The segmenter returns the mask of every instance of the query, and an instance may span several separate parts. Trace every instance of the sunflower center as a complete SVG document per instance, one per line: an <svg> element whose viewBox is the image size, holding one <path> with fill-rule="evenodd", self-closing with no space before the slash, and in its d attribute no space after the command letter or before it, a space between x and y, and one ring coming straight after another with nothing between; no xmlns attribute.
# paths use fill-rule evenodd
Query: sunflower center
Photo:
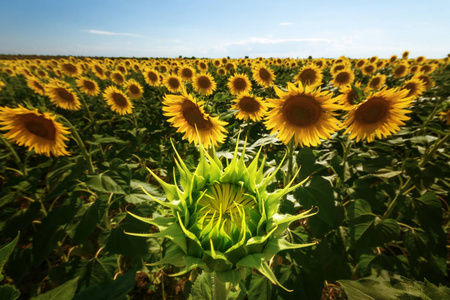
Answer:
<svg viewBox="0 0 450 300"><path fill-rule="evenodd" d="M374 70L374 66L373 65L369 65L365 67L365 71L368 73L372 73Z"/></svg>
<svg viewBox="0 0 450 300"><path fill-rule="evenodd" d="M73 94L66 89L64 88L56 88L55 91L57 93L58 97L64 101L69 102L74 102L75 100Z"/></svg>
<svg viewBox="0 0 450 300"><path fill-rule="evenodd" d="M216 183L208 187L203 197L199 200L198 204L200 208L200 212L197 220L203 228L210 224L212 225L211 228L218 226L222 227L225 232L229 235L231 234L233 228L240 230L243 219L247 217L244 207L252 208L255 206L256 202L253 197L249 195L245 189L241 186L229 183Z"/></svg>
<svg viewBox="0 0 450 300"><path fill-rule="evenodd" d="M397 67L395 71L396 76L397 75L401 75L405 72L406 68L404 65L400 65L402 66Z"/></svg>
<svg viewBox="0 0 450 300"><path fill-rule="evenodd" d="M346 83L350 80L350 74L349 76L348 72L341 72L336 76L335 80L336 82L341 84Z"/></svg>
<svg viewBox="0 0 450 300"><path fill-rule="evenodd" d="M126 100L125 96L120 93L113 92L111 96L116 105L122 107L127 107L128 105L127 98Z"/></svg>
<svg viewBox="0 0 450 300"><path fill-rule="evenodd" d="M174 78L170 78L168 81L168 83L171 88L178 89L180 87L180 83L178 79Z"/></svg>
<svg viewBox="0 0 450 300"><path fill-rule="evenodd" d="M103 75L104 73L103 69L99 66L95 66L95 70L100 74Z"/></svg>
<svg viewBox="0 0 450 300"><path fill-rule="evenodd" d="M131 94L136 94L134 95L140 94L140 90L139 87L133 84L129 86L129 90Z"/></svg>
<svg viewBox="0 0 450 300"><path fill-rule="evenodd" d="M334 67L334 71L337 72L342 70L346 67L343 65L338 65Z"/></svg>
<svg viewBox="0 0 450 300"><path fill-rule="evenodd" d="M187 68L183 69L182 70L181 74L186 78L191 78L193 76L193 72L189 69L185 69Z"/></svg>
<svg viewBox="0 0 450 300"><path fill-rule="evenodd" d="M70 73L76 73L77 71L77 67L71 64L64 64L63 66L64 70L65 70Z"/></svg>
<svg viewBox="0 0 450 300"><path fill-rule="evenodd" d="M362 123L366 124L375 123L385 119L388 113L390 105L384 98L380 97L374 97L369 99L359 107L357 109L355 113L355 119Z"/></svg>
<svg viewBox="0 0 450 300"><path fill-rule="evenodd" d="M269 71L264 68L261 68L259 71L259 76L260 76L262 80L267 81L271 79L271 75Z"/></svg>
<svg viewBox="0 0 450 300"><path fill-rule="evenodd" d="M320 118L322 113L322 109L320 103L311 96L303 95L295 95L288 98L285 102L282 109L283 110L283 114L288 122L301 127L305 126L309 126L316 123Z"/></svg>
<svg viewBox="0 0 450 300"><path fill-rule="evenodd" d="M417 89L417 85L415 83L411 82L407 83L402 89L406 89L408 90L408 94L407 97L409 97L413 95L415 95L415 93Z"/></svg>
<svg viewBox="0 0 450 300"><path fill-rule="evenodd" d="M124 80L123 76L119 73L115 73L114 76L114 78L117 82L122 83Z"/></svg>
<svg viewBox="0 0 450 300"><path fill-rule="evenodd" d="M311 69L304 69L299 76L300 80L306 85L310 85L314 83L317 76L315 70Z"/></svg>
<svg viewBox="0 0 450 300"><path fill-rule="evenodd" d="M247 82L242 78L236 78L233 82L234 89L237 91L244 91L247 87Z"/></svg>
<svg viewBox="0 0 450 300"><path fill-rule="evenodd" d="M211 87L211 83L210 79L206 76L200 76L197 81L198 86L202 89L209 89Z"/></svg>
<svg viewBox="0 0 450 300"><path fill-rule="evenodd" d="M356 101L358 98L356 93L355 90L351 89L351 90L347 95L346 99L348 104L353 105Z"/></svg>
<svg viewBox="0 0 450 300"><path fill-rule="evenodd" d="M47 119L42 116L38 116L32 113L28 114L24 114L20 116L20 123L24 124L25 128L31 133L42 138L47 140L54 141L56 134L56 129L52 120Z"/></svg>
<svg viewBox="0 0 450 300"><path fill-rule="evenodd" d="M33 83L36 88L40 90L45 91L44 87L39 83L40 82L35 81Z"/></svg>
<svg viewBox="0 0 450 300"><path fill-rule="evenodd" d="M92 81L86 80L84 82L84 87L88 90L93 91L91 90L95 90L95 85Z"/></svg>
<svg viewBox="0 0 450 300"><path fill-rule="evenodd" d="M158 80L158 77L156 73L152 72L148 72L147 75L150 80L150 81L155 82Z"/></svg>
<svg viewBox="0 0 450 300"><path fill-rule="evenodd" d="M239 101L239 108L244 111L250 113L259 111L260 107L260 105L253 97L245 96Z"/></svg>
<svg viewBox="0 0 450 300"><path fill-rule="evenodd" d="M198 130L206 130L210 129L213 126L209 120L205 119L204 115L200 110L197 105L196 105L190 101L185 101L182 105L181 109L184 118L192 128L196 126Z"/></svg>
<svg viewBox="0 0 450 300"><path fill-rule="evenodd" d="M381 79L379 77L376 77L372 78L372 79L369 85L369 86L374 89L378 87L380 85Z"/></svg>

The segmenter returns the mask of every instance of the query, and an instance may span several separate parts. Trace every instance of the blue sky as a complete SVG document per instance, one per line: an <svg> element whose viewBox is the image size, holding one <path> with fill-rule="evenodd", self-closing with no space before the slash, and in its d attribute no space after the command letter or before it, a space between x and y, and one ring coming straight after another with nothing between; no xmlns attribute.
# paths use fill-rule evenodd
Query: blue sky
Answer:
<svg viewBox="0 0 450 300"><path fill-rule="evenodd" d="M423 55L429 58L443 58L450 52L450 0L409 1L397 0L363 1L291 1L285 0L273 1L212 1L178 1L72 0L65 1L45 0L1 0L0 5L0 54L22 54L147 57L167 57L188 56L216 58L229 56L233 58L249 56L306 58L310 55L314 57L336 58L343 55L353 58L377 56L387 58L394 54L399 56L407 49L412 58Z"/></svg>

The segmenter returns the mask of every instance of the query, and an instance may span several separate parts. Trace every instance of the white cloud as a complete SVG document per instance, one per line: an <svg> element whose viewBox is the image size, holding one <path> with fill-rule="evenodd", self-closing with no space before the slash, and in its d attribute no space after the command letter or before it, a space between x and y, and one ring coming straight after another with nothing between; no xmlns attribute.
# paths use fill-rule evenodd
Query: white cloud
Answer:
<svg viewBox="0 0 450 300"><path fill-rule="evenodd" d="M91 29L86 31L92 34L105 35L127 36L137 37L139 36L138 34L130 33L120 33L112 32L97 30L96 30Z"/></svg>
<svg viewBox="0 0 450 300"><path fill-rule="evenodd" d="M258 44L277 44L295 42L323 42L330 43L334 41L329 39L323 38L295 38L281 39L265 38L257 37L253 37L248 39L234 42L225 43L223 46L228 47L226 46L237 45Z"/></svg>
<svg viewBox="0 0 450 300"><path fill-rule="evenodd" d="M281 26L287 26L294 25L294 23L290 22L282 22L278 24Z"/></svg>

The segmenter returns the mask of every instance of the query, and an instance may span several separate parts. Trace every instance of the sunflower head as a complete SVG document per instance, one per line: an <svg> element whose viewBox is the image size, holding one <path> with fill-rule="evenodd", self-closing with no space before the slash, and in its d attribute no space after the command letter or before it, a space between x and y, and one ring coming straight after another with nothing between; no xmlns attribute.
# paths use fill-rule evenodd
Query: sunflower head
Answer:
<svg viewBox="0 0 450 300"><path fill-rule="evenodd" d="M407 98L408 97L413 97L414 99L421 95L426 89L426 86L424 82L416 77L415 79L414 77L409 80L405 82L403 86L400 88L403 90L408 90Z"/></svg>
<svg viewBox="0 0 450 300"><path fill-rule="evenodd" d="M81 107L81 103L78 98L74 91L71 90L67 83L59 80L53 80L45 86L46 93L49 97L51 102L60 107L67 110L79 110Z"/></svg>
<svg viewBox="0 0 450 300"><path fill-rule="evenodd" d="M131 114L132 112L133 105L128 97L120 90L114 86L110 86L105 89L105 90L103 94L103 97L112 110L120 114L121 115L127 114Z"/></svg>
<svg viewBox="0 0 450 300"><path fill-rule="evenodd" d="M152 68L146 68L143 72L145 82L149 85L152 86L158 86L160 83L160 75L157 71Z"/></svg>
<svg viewBox="0 0 450 300"><path fill-rule="evenodd" d="M259 85L267 88L271 86L275 80L275 76L273 71L269 68L262 64L258 64L254 67L253 72L253 77L257 83Z"/></svg>
<svg viewBox="0 0 450 300"><path fill-rule="evenodd" d="M271 193L267 192L267 186L281 166L264 178L264 162L258 167L261 149L249 164L244 162L245 146L239 158L237 146L231 161L224 167L212 148L211 156L200 146L200 160L197 167L194 171L189 170L178 153L176 163L180 176L179 183L171 184L166 183L149 170L165 191L167 201L161 201L147 194L152 199L168 209L167 216L150 219L132 215L144 222L155 225L161 230L157 233L128 233L143 237L166 237L172 242L162 260L152 265L160 265L169 264L182 267L182 271L173 275L178 276L198 267L207 272L214 272L222 282L239 282L253 269L257 269L275 284L279 283L266 262L282 249L293 249L313 245L311 244L290 244L281 236L291 222L308 217L310 210L294 216L277 214L280 198L303 183L292 186L292 182L282 189Z"/></svg>
<svg viewBox="0 0 450 300"><path fill-rule="evenodd" d="M65 75L75 77L81 75L82 71L81 69L76 63L72 62L65 62L60 65L60 68Z"/></svg>
<svg viewBox="0 0 450 300"><path fill-rule="evenodd" d="M231 94L236 95L238 95L242 93L247 93L251 91L252 87L251 83L247 75L245 74L236 74L232 76L231 76L228 81L227 86Z"/></svg>
<svg viewBox="0 0 450 300"><path fill-rule="evenodd" d="M392 70L392 73L395 78L401 78L407 75L409 70L409 66L405 63L401 63Z"/></svg>
<svg viewBox="0 0 450 300"><path fill-rule="evenodd" d="M118 85L122 85L124 84L126 80L124 74L119 71L115 71L111 73L110 77L113 82Z"/></svg>
<svg viewBox="0 0 450 300"><path fill-rule="evenodd" d="M350 70L352 69L344 69L334 74L334 77L332 81L330 82L336 87L340 87L349 85L354 82L355 77L354 73Z"/></svg>
<svg viewBox="0 0 450 300"><path fill-rule="evenodd" d="M316 64L312 63L307 64L301 68L299 72L295 78L296 81L304 85L305 86L316 87L320 85L321 85L323 77L322 71L321 70Z"/></svg>
<svg viewBox="0 0 450 300"><path fill-rule="evenodd" d="M192 80L192 84L196 92L203 95L210 95L215 91L217 86L216 83L211 75L207 73L197 73Z"/></svg>
<svg viewBox="0 0 450 300"><path fill-rule="evenodd" d="M190 143L201 144L207 148L218 143L222 143L225 139L227 131L224 127L227 123L221 120L217 117L213 117L206 113L203 106L203 102L195 99L182 88L182 95L178 95L166 94L163 98L163 114L169 118L168 121L173 126L178 128L177 132L184 133L183 139L188 139Z"/></svg>
<svg viewBox="0 0 450 300"><path fill-rule="evenodd" d="M250 119L255 122L260 121L266 114L268 110L268 106L266 102L261 98L250 94L246 92L239 95L238 98L233 100L234 103L230 109L234 109L239 110L235 114L237 118L242 120L246 120Z"/></svg>
<svg viewBox="0 0 450 300"><path fill-rule="evenodd" d="M81 92L87 95L94 96L99 95L100 91L98 84L95 80L90 79L86 77L80 77L76 80L77 86Z"/></svg>
<svg viewBox="0 0 450 300"><path fill-rule="evenodd" d="M408 90L390 89L385 88L380 91L372 95L348 112L344 125L347 128L343 134L350 133L350 138L358 141L367 139L368 142L372 142L377 134L379 138L389 136L399 131L401 126L405 124L404 122L410 118L404 114L411 112L407 109L411 104L413 97L408 97Z"/></svg>
<svg viewBox="0 0 450 300"><path fill-rule="evenodd" d="M385 84L386 80L386 75L382 74L379 74L372 77L367 85L367 92L381 89L381 87Z"/></svg>
<svg viewBox="0 0 450 300"><path fill-rule="evenodd" d="M28 87L34 91L34 92L43 96L46 94L45 85L40 82L36 77L32 76L27 76L26 82Z"/></svg>
<svg viewBox="0 0 450 300"><path fill-rule="evenodd" d="M41 114L36 110L29 110L19 105L17 108L0 107L0 130L9 130L3 135L7 138L15 142L20 146L26 146L29 150L33 150L38 154L42 154L48 156L52 154L55 156L67 156L71 154L66 149L65 143L68 139L65 135L70 134L70 130L57 121L54 115L47 113Z"/></svg>
<svg viewBox="0 0 450 300"><path fill-rule="evenodd" d="M196 72L195 71L192 67L188 66L185 66L181 68L179 74L182 79L186 82L190 82L192 81L194 77Z"/></svg>
<svg viewBox="0 0 450 300"><path fill-rule="evenodd" d="M175 93L179 92L182 90L183 86L182 79L177 75L168 75L164 78L163 82L165 86L170 92Z"/></svg>
<svg viewBox="0 0 450 300"><path fill-rule="evenodd" d="M133 79L129 79L126 83L126 91L131 100L137 100L141 98L142 98L144 91L143 87L137 81Z"/></svg>
<svg viewBox="0 0 450 300"><path fill-rule="evenodd" d="M295 143L304 146L316 146L321 143L319 139L330 139L332 134L340 128L340 123L334 116L334 111L340 109L340 105L335 104L336 99L332 97L332 93L328 92L324 92L300 85L296 86L292 83L288 83L288 88L286 92L275 86L275 91L279 99L268 99L269 107L273 108L266 116L265 126L270 130L272 135L276 133L279 140L286 144L293 139Z"/></svg>

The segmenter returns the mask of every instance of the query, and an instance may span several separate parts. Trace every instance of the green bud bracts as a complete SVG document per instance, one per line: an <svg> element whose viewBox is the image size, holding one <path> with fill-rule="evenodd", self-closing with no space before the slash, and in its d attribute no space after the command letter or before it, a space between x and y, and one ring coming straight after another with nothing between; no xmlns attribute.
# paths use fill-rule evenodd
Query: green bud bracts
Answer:
<svg viewBox="0 0 450 300"><path fill-rule="evenodd" d="M163 202L149 195L153 200L170 209L168 216L149 219L133 215L142 221L157 226L161 232L152 234L128 233L133 235L145 237L166 237L173 242L163 259L154 265L169 264L184 268L181 272L173 275L180 275L198 267L207 272L215 272L222 282L238 282L246 276L248 270L257 269L273 283L279 284L267 263L276 253L282 250L299 248L314 245L312 244L290 244L282 236L291 222L305 218L312 215L310 210L297 215L282 215L277 213L280 200L284 195L298 187L302 182L292 186L292 182L282 189L269 193L266 188L280 169L281 165L273 172L265 177L263 171L265 160L258 166L261 149L247 166L244 161L245 146L239 158L237 148L230 162L224 167L216 155L213 147L211 156L200 146L200 160L195 171L191 173L177 152L176 165L180 175L179 181L172 184L166 183L149 170L164 189L167 201Z"/></svg>

